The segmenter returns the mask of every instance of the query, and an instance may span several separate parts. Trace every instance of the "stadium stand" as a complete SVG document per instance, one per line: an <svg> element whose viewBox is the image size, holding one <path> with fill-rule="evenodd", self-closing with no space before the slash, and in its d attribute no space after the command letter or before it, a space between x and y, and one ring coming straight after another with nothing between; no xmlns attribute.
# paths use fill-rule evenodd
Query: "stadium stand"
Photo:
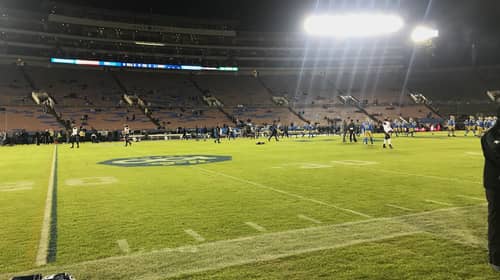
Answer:
<svg viewBox="0 0 500 280"><path fill-rule="evenodd" d="M2 73L0 76L0 105L7 105L16 106L29 105L33 104L30 98L31 94L31 90L30 86L26 81L20 72L14 64L0 64L0 73Z"/></svg>
<svg viewBox="0 0 500 280"><path fill-rule="evenodd" d="M435 70L427 72L419 72L412 76L408 83L408 88L416 92L423 94L432 101L432 105L437 108L442 115L447 115L451 114L458 115L474 115L479 113L486 114L490 114L495 111L495 107L486 96L486 90L495 90L500 88L500 84L496 78L499 73L499 69L493 68L480 69L460 68L452 68L454 69Z"/></svg>
<svg viewBox="0 0 500 280"><path fill-rule="evenodd" d="M230 112L238 121L249 122L255 125L266 125L273 124L273 122L284 124L301 124L303 121L297 116L293 113L287 108L283 107L261 107L263 108L255 107L233 107Z"/></svg>
<svg viewBox="0 0 500 280"><path fill-rule="evenodd" d="M124 86L128 92L143 97L148 102L150 107L165 106L181 107L192 106L199 106L204 104L198 91L189 80L189 76L185 74L174 74L163 71L159 72L151 71L147 72L143 71L115 71L116 76Z"/></svg>
<svg viewBox="0 0 500 280"><path fill-rule="evenodd" d="M188 128L238 123L250 120L258 126L275 122L300 124L310 122L326 126L339 119L392 118L439 119L449 114L461 115L490 114L495 108L484 96L485 90L500 89L497 79L500 71L496 68L463 68L419 70L412 71L405 89L405 47L396 40L387 41L382 53L371 53L367 50L345 52L343 44L336 45L334 49L320 49L313 60L307 57L302 38L290 34L252 33L238 30L235 22L219 20L196 21L182 20L153 15L126 14L99 10L84 10L72 5L59 5L48 11L25 11L3 8L0 23L0 38L4 43L0 57L0 106L7 109L4 114L20 128L31 129L53 125L60 128L62 121L71 121L89 128L118 130L127 122L133 129ZM50 57L58 57L131 62L180 64L210 66L239 66L240 72L234 73L192 71L140 70L81 66L59 66L48 63ZM34 88L47 93L56 101L54 114L44 114L41 107L35 107L29 95ZM126 106L122 99L123 93L139 97L144 103ZM418 104L408 96L410 92L424 95L430 102ZM139 45L137 41L164 42L162 47ZM20 59L23 67L15 66ZM376 62L367 59L376 56ZM356 42L350 49L357 49ZM284 102L277 102L277 96Z"/></svg>
<svg viewBox="0 0 500 280"><path fill-rule="evenodd" d="M128 124L131 128L143 130L144 129L155 129L156 127L139 109L126 107L120 108L98 108L66 107L58 110L63 118L69 120L79 126L82 126L89 129L108 130L110 131L122 129L124 124Z"/></svg>
<svg viewBox="0 0 500 280"><path fill-rule="evenodd" d="M293 108L301 115L312 123L315 123L324 126L330 125L333 122L337 122L346 119L360 120L365 120L368 116L356 108L349 105L334 105L330 106L326 106L304 107L299 107Z"/></svg>
<svg viewBox="0 0 500 280"><path fill-rule="evenodd" d="M5 110L0 110L0 130L6 131L10 131L19 130L23 129L27 131L39 131L47 129L57 130L62 129L59 123L51 116L43 112L42 108L33 106L11 106L7 107L0 107Z"/></svg>
<svg viewBox="0 0 500 280"><path fill-rule="evenodd" d="M374 106L375 105L363 107L370 114L381 120L386 118L391 119L402 117L406 119L411 118L417 119L430 118L440 118L436 114L431 111L424 105L420 105L414 104L416 105L392 106L382 106L384 105Z"/></svg>
<svg viewBox="0 0 500 280"><path fill-rule="evenodd" d="M329 79L323 75L313 75L306 73L301 75L270 75L260 76L260 79L270 88L272 92L278 96L285 96L292 104L299 105L330 104L339 104L337 97L340 93Z"/></svg>
<svg viewBox="0 0 500 280"><path fill-rule="evenodd" d="M26 66L25 70L37 88L50 94L56 101L55 110L61 118L92 128L106 130L119 130L125 122L135 129L145 130L159 128L141 109L124 106L121 100L122 88L112 79L114 74L128 92L141 97L160 124L168 129L183 127L189 128L230 124L236 121L250 121L258 126L274 122L300 124L308 121L325 126L331 124L334 119L365 119L370 116L378 120L389 118L440 119L438 115L425 104L416 104L396 87L400 80L389 73L379 73L363 74L365 79L358 77L354 79L347 74L343 76L304 73L300 79L298 74L279 73L256 76L248 75L194 75L154 71L120 70L106 71L102 68L91 68ZM413 91L423 93L442 116L461 115L489 114L494 108L483 93L488 89L496 89L498 85L491 77L496 71L482 72L467 70L457 71L439 71L437 78L456 82L454 86L443 89L440 82L424 73L417 73L408 85ZM30 130L62 128L53 117L42 112L42 108L36 107L30 97L31 87L16 64L0 64L0 68L5 74L0 77L0 106L7 108L2 118L10 124L3 129L16 128ZM203 99L203 95L213 96L222 101L224 108L210 108ZM359 100L359 104L342 104L338 96L350 93ZM288 100L293 111L285 107L280 107L273 102L272 96L280 96ZM466 79L473 80L470 84L461 81Z"/></svg>
<svg viewBox="0 0 500 280"><path fill-rule="evenodd" d="M34 83L39 89L48 93L54 98L59 107L63 106L76 107L92 107L96 106L105 107L114 106L118 104L120 99L120 90L114 82L102 68L90 68L84 69L52 67L26 67L26 73L30 76Z"/></svg>
<svg viewBox="0 0 500 280"><path fill-rule="evenodd" d="M199 86L204 90L207 95L213 95L220 99L225 106L252 105L272 105L273 103L272 99L266 90L255 77L248 75L197 75L193 78Z"/></svg>
<svg viewBox="0 0 500 280"><path fill-rule="evenodd" d="M166 123L161 125L169 129L178 128L213 127L218 125L223 126L221 125L232 123L229 119L217 109L213 108L202 107L200 108L187 108L189 109L181 108L175 108L159 109L153 113L158 118L162 121Z"/></svg>

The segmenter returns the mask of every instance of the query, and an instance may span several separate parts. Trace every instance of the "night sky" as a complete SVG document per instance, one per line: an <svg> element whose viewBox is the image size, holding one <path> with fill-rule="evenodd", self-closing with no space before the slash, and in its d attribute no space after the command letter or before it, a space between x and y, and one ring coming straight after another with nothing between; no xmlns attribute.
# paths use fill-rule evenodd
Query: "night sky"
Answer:
<svg viewBox="0 0 500 280"><path fill-rule="evenodd" d="M250 0L246 1L228 0L184 0L180 1L152 0L131 1L127 0L57 0L49 2L62 3L73 3L79 5L117 10L120 9L135 12L151 13L195 18L226 19L239 20L239 30L264 31L301 31L302 21L305 15L318 11L367 10L393 10L403 15L407 21L420 21L424 16L426 8L429 4L429 0ZM500 25L500 0L432 0L427 20L440 25L440 29L453 29L484 33L495 33ZM0 5L38 10L44 1L36 0L3 0Z"/></svg>

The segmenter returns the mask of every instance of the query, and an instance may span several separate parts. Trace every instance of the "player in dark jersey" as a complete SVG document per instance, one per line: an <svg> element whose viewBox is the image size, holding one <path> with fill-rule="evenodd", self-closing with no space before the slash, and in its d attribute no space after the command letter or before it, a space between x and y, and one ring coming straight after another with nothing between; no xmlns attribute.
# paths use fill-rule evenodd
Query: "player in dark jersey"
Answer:
<svg viewBox="0 0 500 280"><path fill-rule="evenodd" d="M353 120L351 119L350 123L347 125L347 129L349 133L349 137L350 143L355 142L355 143L357 142L356 135L356 125L355 125Z"/></svg>
<svg viewBox="0 0 500 280"><path fill-rule="evenodd" d="M269 131L270 129L270 136L268 137L268 141L270 141L272 137L275 137L275 140L278 141L279 141L278 136L278 127L275 122L274 124L270 126Z"/></svg>
<svg viewBox="0 0 500 280"><path fill-rule="evenodd" d="M289 134L289 127L288 125L284 125L283 130L282 138L284 137L288 138L290 137Z"/></svg>
<svg viewBox="0 0 500 280"><path fill-rule="evenodd" d="M221 130L218 124L212 131L212 135L214 139L214 143L221 143L220 139L221 135Z"/></svg>

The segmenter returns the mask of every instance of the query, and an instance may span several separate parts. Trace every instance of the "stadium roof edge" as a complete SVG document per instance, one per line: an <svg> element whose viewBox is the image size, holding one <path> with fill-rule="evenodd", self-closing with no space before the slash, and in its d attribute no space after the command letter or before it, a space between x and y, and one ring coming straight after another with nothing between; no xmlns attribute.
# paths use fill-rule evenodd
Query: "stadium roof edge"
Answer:
<svg viewBox="0 0 500 280"><path fill-rule="evenodd" d="M59 38L79 40L107 42L128 44L135 45L136 41L129 40L113 39L102 38L94 37L87 37L83 36L62 34L43 32L20 29L8 28L4 27L0 27L0 32L7 32L28 35L51 36L55 38ZM269 47L247 46L236 46L206 45L186 44L182 44L162 43L163 46L170 47L197 48L195 49L220 49L243 50L252 50L275 51L300 50L304 50L308 48L304 47ZM390 50L394 50L401 49L401 46L387 46L386 49ZM323 47L323 49L329 49L331 48Z"/></svg>
<svg viewBox="0 0 500 280"><path fill-rule="evenodd" d="M75 15L73 16L95 15L103 15L107 17L115 18L117 17L122 18L127 17L132 18L135 20L143 20L149 22L165 22L190 25L191 24L196 23L196 25L219 26L228 26L233 28L239 25L239 21L236 20L216 18L193 18L181 16L161 15L162 14L150 13L132 12L123 10L119 10L119 15L117 15L115 10L111 10L106 8L100 8L77 5L73 3L61 3L57 2L57 8L58 14L63 14L68 16ZM81 13L85 10L84 14Z"/></svg>
<svg viewBox="0 0 500 280"><path fill-rule="evenodd" d="M109 28L144 31L145 32L165 32L170 33L193 34L200 35L223 36L232 37L236 36L236 31L232 30L225 30L207 29L164 26L155 25L137 24L122 22L92 19L75 17L55 14L49 14L48 19L50 22L64 23Z"/></svg>

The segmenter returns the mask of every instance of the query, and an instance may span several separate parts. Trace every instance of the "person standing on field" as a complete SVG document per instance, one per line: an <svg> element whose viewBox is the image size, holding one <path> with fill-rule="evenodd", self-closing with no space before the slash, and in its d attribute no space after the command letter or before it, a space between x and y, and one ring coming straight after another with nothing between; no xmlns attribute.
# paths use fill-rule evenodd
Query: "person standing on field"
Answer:
<svg viewBox="0 0 500 280"><path fill-rule="evenodd" d="M387 119L385 119L385 120L382 125L383 125L384 137L383 147L384 149L387 147L387 143L391 150L393 148L391 140L391 136L393 132L393 129L389 120Z"/></svg>
<svg viewBox="0 0 500 280"><path fill-rule="evenodd" d="M132 146L132 142L130 138L130 129L128 125L124 125L124 127L123 131L122 131L125 144L125 147L130 146L128 145Z"/></svg>
<svg viewBox="0 0 500 280"><path fill-rule="evenodd" d="M483 182L488 203L488 240L489 262L493 269L500 272L500 124L497 122L494 126L483 135L481 139L481 144L485 161L484 167ZM500 106L497 110L497 116L500 116Z"/></svg>
<svg viewBox="0 0 500 280"><path fill-rule="evenodd" d="M74 148L75 141L77 145L77 148L79 148L79 145L80 139L78 127L74 126L73 125L71 132L71 138L70 136L71 142L71 148Z"/></svg>

